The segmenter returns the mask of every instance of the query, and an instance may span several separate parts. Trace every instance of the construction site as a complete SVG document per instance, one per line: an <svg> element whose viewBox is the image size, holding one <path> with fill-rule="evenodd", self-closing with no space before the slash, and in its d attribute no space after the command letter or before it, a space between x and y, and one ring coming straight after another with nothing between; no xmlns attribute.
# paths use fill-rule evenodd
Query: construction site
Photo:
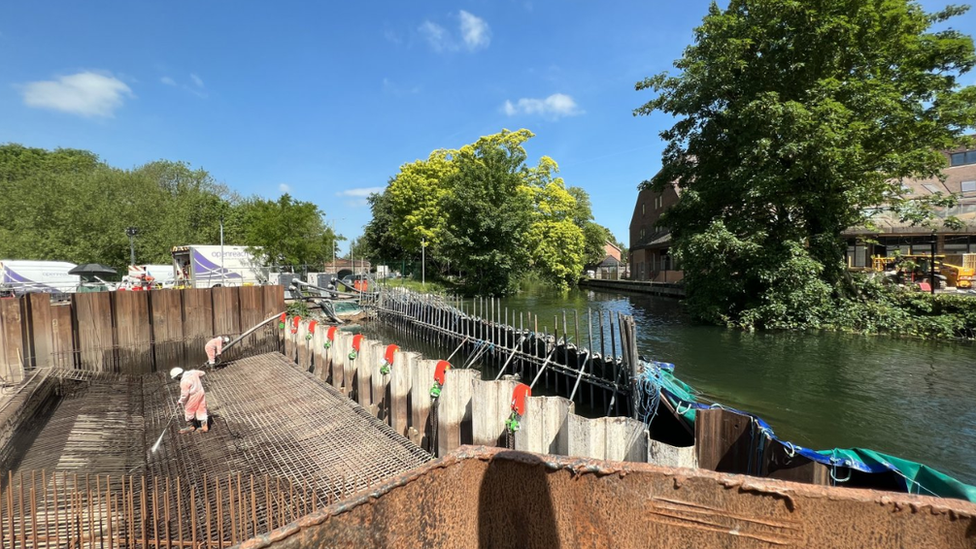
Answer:
<svg viewBox="0 0 976 549"><path fill-rule="evenodd" d="M74 295L70 304L53 306L42 294L0 301L0 353L4 390L0 404L0 547L138 548L303 547L795 547L976 547L976 505L962 500L884 491L864 480L861 490L831 486L838 468L748 445L747 425L726 409L701 410L691 432L680 425L681 409L673 410L651 429L641 418L646 396L636 382L641 364L628 317L611 318L588 349L566 344L571 327L550 335L486 302L467 312L444 300L398 293L374 298L371 322L385 322L429 340L439 355L426 357L311 318L287 315L281 286ZM210 430L181 433L180 384L168 374L171 368L203 369ZM206 366L205 343L215 335L232 338L215 367ZM473 359L494 361L495 379L482 379ZM575 415L576 402L608 412L596 418ZM584 341L577 318L573 341ZM532 397L531 387L547 391Z"/></svg>

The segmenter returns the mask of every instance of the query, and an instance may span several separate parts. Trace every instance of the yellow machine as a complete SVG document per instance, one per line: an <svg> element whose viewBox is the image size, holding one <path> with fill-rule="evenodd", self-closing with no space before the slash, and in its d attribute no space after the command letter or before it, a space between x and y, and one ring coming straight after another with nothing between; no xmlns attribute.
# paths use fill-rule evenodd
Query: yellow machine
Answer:
<svg viewBox="0 0 976 549"><path fill-rule="evenodd" d="M929 262L933 256L926 254L907 254L895 257L872 256L872 263L873 269L880 272L891 271L896 271L903 276L914 281L927 278L930 273ZM971 289L976 278L976 269L945 263L945 255L937 255L935 257L935 271L937 278L944 278L946 286L961 289Z"/></svg>

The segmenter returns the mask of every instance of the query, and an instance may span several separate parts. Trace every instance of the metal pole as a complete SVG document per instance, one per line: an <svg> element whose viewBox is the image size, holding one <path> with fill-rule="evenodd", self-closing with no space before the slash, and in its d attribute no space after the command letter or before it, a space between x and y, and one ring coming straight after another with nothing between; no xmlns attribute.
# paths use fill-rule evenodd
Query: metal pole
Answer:
<svg viewBox="0 0 976 549"><path fill-rule="evenodd" d="M220 220L220 241L221 263L221 285L222 287L226 285L225 279L224 258L224 237L223 222L223 218L221 215Z"/></svg>
<svg viewBox="0 0 976 549"><path fill-rule="evenodd" d="M930 275L930 289L931 295L935 294L936 285L935 272L935 257L936 253L937 237L934 231L932 235L931 248Z"/></svg>
<svg viewBox="0 0 976 549"><path fill-rule="evenodd" d="M138 233L138 229L135 227L129 227L126 229L126 233L129 238L130 244L130 265L134 266L135 264L134 238Z"/></svg>
<svg viewBox="0 0 976 549"><path fill-rule="evenodd" d="M425 288L425 250L426 244L425 239L422 239L422 280L422 284Z"/></svg>

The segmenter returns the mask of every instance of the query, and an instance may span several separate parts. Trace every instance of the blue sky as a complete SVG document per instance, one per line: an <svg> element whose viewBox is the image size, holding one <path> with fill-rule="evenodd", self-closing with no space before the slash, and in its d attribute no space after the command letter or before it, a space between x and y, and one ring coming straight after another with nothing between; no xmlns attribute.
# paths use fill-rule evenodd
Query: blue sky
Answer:
<svg viewBox="0 0 976 549"><path fill-rule="evenodd" d="M634 91L634 82L668 68L692 39L692 31L708 8L705 0L679 2L473 0L456 2L103 2L14 1L0 3L0 141L45 148L70 147L91 150L116 167L134 167L156 159L182 160L203 168L241 194L275 198L285 189L299 199L316 202L342 235L356 237L371 217L364 196L384 186L402 164L426 157L433 149L458 147L501 129L528 128L537 135L526 145L533 163L543 154L559 162L565 182L589 191L596 220L625 242L638 184L660 168L660 130L670 123L665 115L635 118L630 112L651 97ZM969 13L952 24L972 35L976 29L976 15ZM945 4L927 0L923 4L930 11Z"/></svg>

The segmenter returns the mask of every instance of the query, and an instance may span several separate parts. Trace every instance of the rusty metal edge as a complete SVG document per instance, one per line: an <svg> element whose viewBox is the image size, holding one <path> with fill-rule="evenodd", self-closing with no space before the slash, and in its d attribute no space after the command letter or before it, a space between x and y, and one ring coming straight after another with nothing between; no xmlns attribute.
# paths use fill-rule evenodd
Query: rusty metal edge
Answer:
<svg viewBox="0 0 976 549"><path fill-rule="evenodd" d="M246 541L237 546L241 549L262 549L293 536L304 529L318 525L330 518L345 513L379 498L393 490L415 481L438 469L448 468L464 461L474 459L483 461L506 460L536 466L541 463L552 471L566 470L577 476L588 474L599 476L618 475L622 477L632 473L652 473L672 476L677 487L691 478L711 480L723 488L770 495L792 501L799 496L824 497L833 500L842 500L890 506L894 512L908 507L913 513L927 511L935 515L947 514L954 518L976 518L976 504L966 501L875 490L815 485L743 475L719 473L703 469L669 467L646 463L606 461L579 457L536 454L493 447L464 445L444 457L429 462L374 487L360 492L278 529Z"/></svg>

